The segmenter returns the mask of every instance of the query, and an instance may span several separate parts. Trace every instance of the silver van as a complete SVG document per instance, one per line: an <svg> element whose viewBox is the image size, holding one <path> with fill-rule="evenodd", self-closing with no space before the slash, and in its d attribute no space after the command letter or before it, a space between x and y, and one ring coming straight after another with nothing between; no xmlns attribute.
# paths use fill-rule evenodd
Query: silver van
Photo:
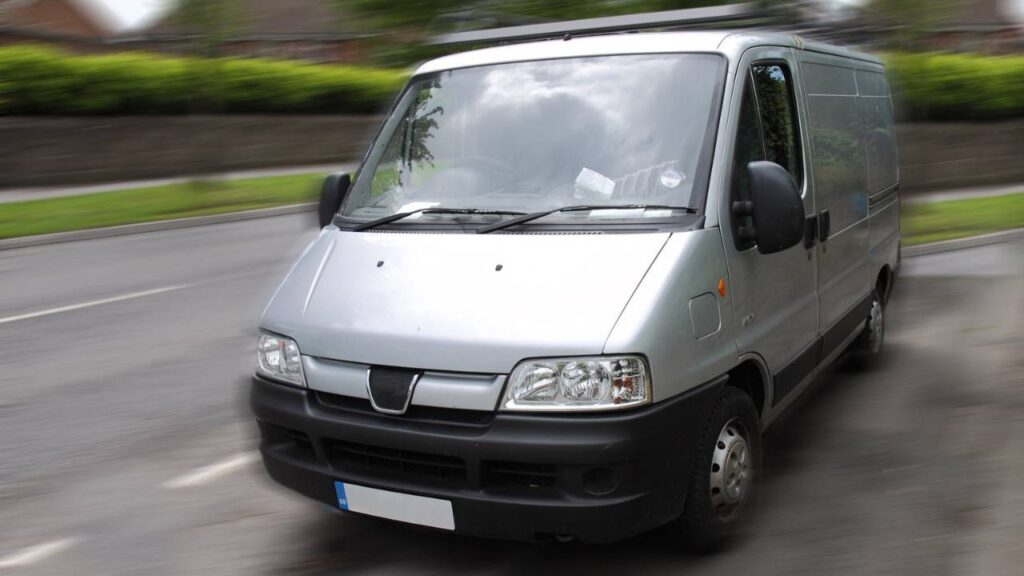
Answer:
<svg viewBox="0 0 1024 576"><path fill-rule="evenodd" d="M403 90L354 176L334 174L325 181L320 206L322 230L297 261L262 313L251 405L259 426L264 464L273 480L334 508L477 536L525 540L615 541L666 524L682 541L702 548L719 542L737 527L760 480L762 434L848 346L867 360L883 349L885 306L899 262L899 184L890 93L882 63L871 56L789 35L754 32L661 32L580 37L512 44L443 57L421 65Z"/></svg>

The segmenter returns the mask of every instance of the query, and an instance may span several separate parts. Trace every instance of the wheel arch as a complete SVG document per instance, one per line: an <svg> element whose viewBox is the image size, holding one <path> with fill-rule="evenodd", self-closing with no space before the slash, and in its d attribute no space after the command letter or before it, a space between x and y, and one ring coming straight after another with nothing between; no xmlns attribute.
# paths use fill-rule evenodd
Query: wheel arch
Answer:
<svg viewBox="0 0 1024 576"><path fill-rule="evenodd" d="M888 301L891 294L894 282L894 274L888 263L881 268L876 277L875 283L875 287L882 300L882 304L885 305Z"/></svg>
<svg viewBox="0 0 1024 576"><path fill-rule="evenodd" d="M741 356L737 365L728 372L729 379L726 385L740 389L747 393L753 401L762 422L772 402L772 379L766 363L762 357L755 353L748 353Z"/></svg>

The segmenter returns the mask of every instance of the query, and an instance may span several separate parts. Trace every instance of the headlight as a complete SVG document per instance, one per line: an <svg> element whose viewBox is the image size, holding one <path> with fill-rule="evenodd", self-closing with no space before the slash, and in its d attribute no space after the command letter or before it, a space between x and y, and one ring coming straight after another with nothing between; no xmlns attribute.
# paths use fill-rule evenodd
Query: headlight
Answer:
<svg viewBox="0 0 1024 576"><path fill-rule="evenodd" d="M260 332L257 345L257 374L272 379L286 382L300 386L305 386L305 382L299 349L296 343L288 338L264 332Z"/></svg>
<svg viewBox="0 0 1024 576"><path fill-rule="evenodd" d="M651 386L645 361L639 356L616 356L612 357L588 357L525 361L519 364L510 375L502 407L505 410L532 411L594 411L623 409L649 403L651 399Z"/></svg>

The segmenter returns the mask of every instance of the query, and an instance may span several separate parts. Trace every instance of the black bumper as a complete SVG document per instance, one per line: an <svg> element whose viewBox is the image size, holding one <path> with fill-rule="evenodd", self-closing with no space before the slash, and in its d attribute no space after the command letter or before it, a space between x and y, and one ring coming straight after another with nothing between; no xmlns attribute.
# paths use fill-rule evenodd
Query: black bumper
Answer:
<svg viewBox="0 0 1024 576"><path fill-rule="evenodd" d="M388 416L371 411L368 402L293 388L254 378L250 400L261 431L260 448L268 474L277 482L314 499L336 507L335 480L452 501L456 533L514 540L543 540L559 535L593 542L621 540L673 520L682 512L698 428L719 392L719 385L709 385L642 409L610 414L543 415L497 414L411 408L407 416Z"/></svg>

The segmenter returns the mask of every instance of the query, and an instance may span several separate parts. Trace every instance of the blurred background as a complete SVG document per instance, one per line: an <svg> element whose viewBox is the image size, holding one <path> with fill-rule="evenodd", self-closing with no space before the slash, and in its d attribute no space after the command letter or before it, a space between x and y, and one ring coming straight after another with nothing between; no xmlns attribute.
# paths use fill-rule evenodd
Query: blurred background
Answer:
<svg viewBox="0 0 1024 576"><path fill-rule="evenodd" d="M355 167L387 108L417 63L457 49L433 44L432 39L451 32L720 4L712 0L0 0L0 574L393 574L571 572L830 574L1019 574L1024 561L1024 498L1015 485L1024 472L1024 232L1024 0L812 0L751 3L749 17L735 26L781 29L870 51L885 59L894 88L901 159L904 266L890 307L887 362L867 374L841 364L769 439L767 480L749 533L725 554L702 558L679 555L657 533L615 546L542 546L482 541L333 514L271 485L260 468L245 396L258 315L277 282L315 231L310 207L325 172Z"/></svg>

